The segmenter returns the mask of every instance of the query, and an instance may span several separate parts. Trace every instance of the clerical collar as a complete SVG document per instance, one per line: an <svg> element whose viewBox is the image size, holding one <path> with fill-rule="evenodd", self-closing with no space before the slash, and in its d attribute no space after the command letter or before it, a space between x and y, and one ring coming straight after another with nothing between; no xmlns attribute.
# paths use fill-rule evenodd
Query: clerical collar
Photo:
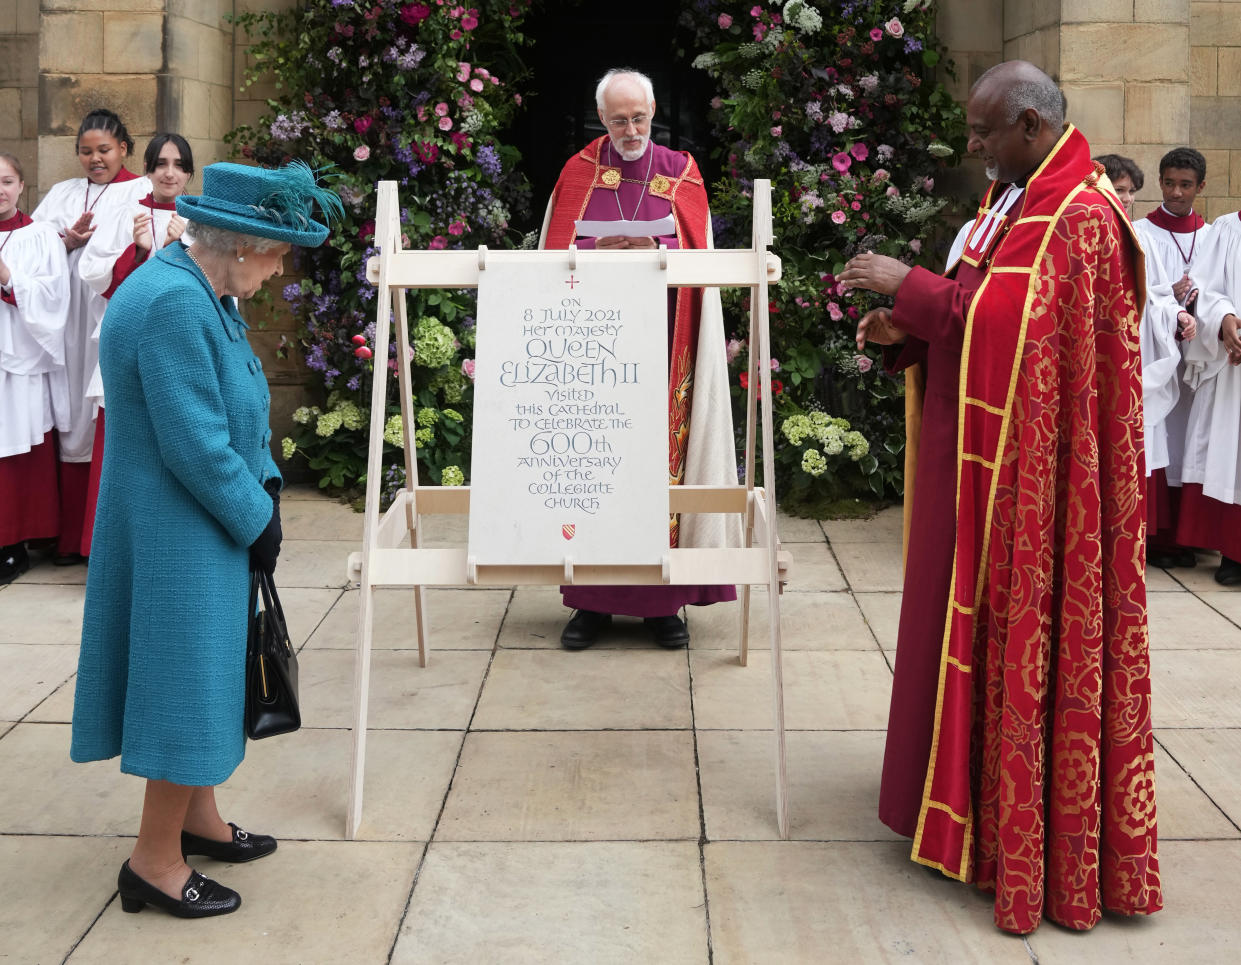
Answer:
<svg viewBox="0 0 1241 965"><path fill-rule="evenodd" d="M0 220L0 231L12 231L32 223L32 219L19 210L15 209L14 215L7 219Z"/></svg>
<svg viewBox="0 0 1241 965"><path fill-rule="evenodd" d="M156 201L153 196L153 191L139 201L139 204L154 210L169 210L176 211L175 201L166 203Z"/></svg>
<svg viewBox="0 0 1241 965"><path fill-rule="evenodd" d="M1206 222L1198 213L1192 210L1186 216L1177 216L1168 211L1165 206L1162 205L1147 215L1147 219L1156 226L1175 233L1192 233L1203 227Z"/></svg>

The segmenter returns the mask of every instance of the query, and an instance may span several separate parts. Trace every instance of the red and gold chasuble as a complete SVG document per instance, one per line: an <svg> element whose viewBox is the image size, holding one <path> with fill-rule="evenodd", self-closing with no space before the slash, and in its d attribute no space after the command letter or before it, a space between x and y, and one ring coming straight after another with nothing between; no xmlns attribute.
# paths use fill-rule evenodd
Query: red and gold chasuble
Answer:
<svg viewBox="0 0 1241 965"><path fill-rule="evenodd" d="M669 476L671 485L679 485L684 480L693 383L693 371L702 301L702 289L698 288L677 288L669 356ZM590 143L567 162L553 192L552 212L545 241L547 249L567 249L575 238L575 221L582 218L595 190L616 192L621 179L617 168L603 162L601 152L608 139L605 135ZM700 249L707 247L708 201L702 177L691 155L683 154L684 162L680 171L673 175L658 174L650 181L649 194L669 201L680 248ZM673 516L670 539L672 547L677 545L677 521Z"/></svg>
<svg viewBox="0 0 1241 965"><path fill-rule="evenodd" d="M1100 186L1085 137L1070 125L984 250L967 249L987 274L969 309L961 366L958 435L956 544L929 767L913 850L913 859L996 892L995 923L1005 930L1027 934L1046 916L1068 928L1090 928L1106 909L1128 914L1154 912L1163 907L1157 856L1144 562L1145 521L1139 323L1145 288L1141 253L1117 200ZM976 230L997 199L994 183L981 208Z"/></svg>

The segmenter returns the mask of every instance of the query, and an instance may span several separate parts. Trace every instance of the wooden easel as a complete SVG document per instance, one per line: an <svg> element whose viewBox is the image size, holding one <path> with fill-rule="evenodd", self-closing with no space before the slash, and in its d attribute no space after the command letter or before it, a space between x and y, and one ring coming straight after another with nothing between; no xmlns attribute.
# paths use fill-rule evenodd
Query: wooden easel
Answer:
<svg viewBox="0 0 1241 965"><path fill-rule="evenodd" d="M779 545L776 518L768 297L768 284L780 280L780 259L767 250L772 241L770 181L755 180L752 249L663 250L660 256L669 287L749 286L751 310L744 484L725 486L669 486L669 504L672 513L736 513L744 520L742 548L671 548L662 565L475 565L464 548L423 548L422 518L434 514L469 514L470 487L419 486L414 438L415 416L406 360L410 357L405 288L477 288L480 273L491 261L522 265L558 261L575 268L579 260L622 263L627 252L560 250L518 251L402 251L396 182L379 183L374 235L381 252L368 263L368 279L378 287L367 487L362 551L349 554L348 579L361 583L355 659L355 688L351 788L345 835L352 840L361 824L375 588L404 586L414 590L414 619L420 666L428 665L429 633L423 588L430 585L560 585L739 584L739 664L747 664L751 585L768 587L776 768L776 817L781 838L788 837L786 759L779 599L792 559ZM391 331L396 332L396 354L407 485L381 517L379 509ZM764 486L755 487L755 445L761 435Z"/></svg>

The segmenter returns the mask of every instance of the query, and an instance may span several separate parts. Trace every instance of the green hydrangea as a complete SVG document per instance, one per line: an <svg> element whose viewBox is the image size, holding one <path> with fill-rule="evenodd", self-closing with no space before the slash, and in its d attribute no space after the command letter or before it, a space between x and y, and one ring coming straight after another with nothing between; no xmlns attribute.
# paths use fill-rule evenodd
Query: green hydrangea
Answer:
<svg viewBox="0 0 1241 965"><path fill-rule="evenodd" d="M869 453L869 444L865 437L859 432L855 431L846 432L843 440L846 447L848 447L851 460L857 463Z"/></svg>
<svg viewBox="0 0 1241 965"><path fill-rule="evenodd" d="M336 411L319 414L315 430L317 436L324 438L330 438L341 427L342 421L340 413Z"/></svg>
<svg viewBox="0 0 1241 965"><path fill-rule="evenodd" d="M296 423L303 425L309 425L313 419L321 413L318 407L310 407L302 406L294 411L291 418Z"/></svg>
<svg viewBox="0 0 1241 965"><path fill-rule="evenodd" d="M400 414L394 414L388 418L385 424L383 435L385 442L398 447L404 448L404 442L402 428L402 422Z"/></svg>
<svg viewBox="0 0 1241 965"><path fill-rule="evenodd" d="M297 451L296 445L292 438L288 437L284 437L281 442L282 453L284 460L289 461Z"/></svg>
<svg viewBox="0 0 1241 965"><path fill-rule="evenodd" d="M351 430L358 430L364 428L366 424L366 417L362 410L352 401L347 401L334 409L340 416L342 427Z"/></svg>
<svg viewBox="0 0 1241 965"><path fill-rule="evenodd" d="M416 419L419 426L424 427L431 427L437 424L439 420L439 414L436 409L429 407L422 407L417 411Z"/></svg>
<svg viewBox="0 0 1241 965"><path fill-rule="evenodd" d="M781 430L791 445L798 446L803 442L806 437L812 433L812 425L810 420L807 416L799 414L786 418L781 425Z"/></svg>
<svg viewBox="0 0 1241 965"><path fill-rule="evenodd" d="M419 447L428 447L434 438L434 430L429 427L425 427L416 430L414 436L415 444Z"/></svg>
<svg viewBox="0 0 1241 965"><path fill-rule="evenodd" d="M445 402L451 404L460 402L464 396L465 378L458 367L442 369L433 375L428 384L431 390L441 393Z"/></svg>
<svg viewBox="0 0 1241 965"><path fill-rule="evenodd" d="M459 423L464 421L462 415L454 409L450 408L444 408L440 413L443 417Z"/></svg>
<svg viewBox="0 0 1241 965"><path fill-rule="evenodd" d="M821 476L827 469L828 465L826 459L817 449L812 448L806 450L803 454L801 465L802 470L811 476L816 477Z"/></svg>
<svg viewBox="0 0 1241 965"><path fill-rule="evenodd" d="M464 475L459 467L454 465L451 465L444 468L441 475L441 484L447 486L460 486L464 484Z"/></svg>
<svg viewBox="0 0 1241 965"><path fill-rule="evenodd" d="M438 368L452 362L456 354L456 341L452 331L436 319L424 316L418 323L414 331L414 364L429 368Z"/></svg>

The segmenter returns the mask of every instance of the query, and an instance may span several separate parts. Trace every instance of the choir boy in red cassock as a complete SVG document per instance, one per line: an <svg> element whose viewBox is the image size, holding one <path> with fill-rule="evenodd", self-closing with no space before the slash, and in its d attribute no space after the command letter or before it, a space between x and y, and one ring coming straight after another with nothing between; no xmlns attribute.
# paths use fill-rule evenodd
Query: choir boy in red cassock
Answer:
<svg viewBox="0 0 1241 965"><path fill-rule="evenodd" d="M68 389L64 366L64 332L68 307L68 273L64 247L54 228L25 216L16 206L24 188L21 164L12 154L0 154L0 584L8 584L30 566L25 540L55 537L59 522L56 449L52 431L55 424L68 416Z"/></svg>
<svg viewBox="0 0 1241 965"><path fill-rule="evenodd" d="M665 148L649 139L656 104L650 80L639 72L616 68L603 76L595 92L598 116L608 133L590 143L566 162L549 203L541 247L609 250L711 247L711 231L706 190L694 159L687 153ZM669 474L671 484L735 485L737 476L719 289L678 289L669 297ZM562 588L565 605L576 610L560 638L568 650L589 647L616 614L644 618L657 644L671 649L686 646L690 632L678 613L682 607L737 599L734 586L567 586ZM672 546L738 546L740 534L719 515L697 515L672 521L670 538ZM672 230L657 237L631 237L623 233L598 237L577 237L575 221L655 221L672 216Z"/></svg>
<svg viewBox="0 0 1241 965"><path fill-rule="evenodd" d="M1194 392L1183 383L1182 345L1196 334L1195 311L1199 287L1194 266L1200 259L1210 227L1192 206L1206 183L1206 161L1202 154L1190 148L1176 148L1161 159L1159 181L1164 204L1133 224L1146 256L1147 299L1141 326L1146 468L1148 483L1147 514L1147 562L1157 567L1193 567L1197 562L1192 548L1178 544L1176 536L1186 426Z"/></svg>
<svg viewBox="0 0 1241 965"><path fill-rule="evenodd" d="M1157 856L1144 565L1144 493L1139 326L1144 287L1141 256L1126 216L1081 133L1063 122L1063 99L1054 82L1032 64L1015 60L992 67L973 85L967 105L970 151L983 157L991 181L960 259L943 277L870 252L854 257L840 277L844 284L895 296L894 308L872 310L859 323L858 340L890 345L892 367L926 362L926 388L890 718L880 794L880 819L913 840L913 860L995 892L995 922L1007 932L1028 933L1045 917L1073 929L1091 928L1105 909L1127 914L1155 912L1162 904Z"/></svg>

